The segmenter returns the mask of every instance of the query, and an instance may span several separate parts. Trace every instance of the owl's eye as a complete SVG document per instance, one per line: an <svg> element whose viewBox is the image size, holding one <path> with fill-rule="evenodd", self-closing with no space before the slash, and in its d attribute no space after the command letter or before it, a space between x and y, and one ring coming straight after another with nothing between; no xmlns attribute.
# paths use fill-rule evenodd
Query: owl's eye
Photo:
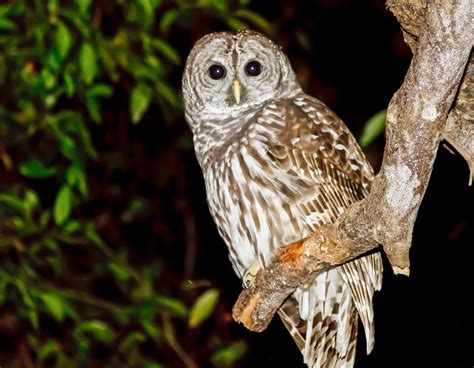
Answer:
<svg viewBox="0 0 474 368"><path fill-rule="evenodd" d="M261 64L257 61L253 60L253 61L248 62L245 67L245 71L247 75L252 76L257 76L261 74Z"/></svg>
<svg viewBox="0 0 474 368"><path fill-rule="evenodd" d="M221 65L215 64L209 67L209 75L212 79L217 80L222 78L225 76L226 72L225 68Z"/></svg>

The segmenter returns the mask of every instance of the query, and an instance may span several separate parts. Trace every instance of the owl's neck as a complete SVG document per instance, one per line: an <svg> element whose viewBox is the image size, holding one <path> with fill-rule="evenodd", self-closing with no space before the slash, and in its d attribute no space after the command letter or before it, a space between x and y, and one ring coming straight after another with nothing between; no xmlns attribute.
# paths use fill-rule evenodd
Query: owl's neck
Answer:
<svg viewBox="0 0 474 368"><path fill-rule="evenodd" d="M224 119L222 114L201 114L200 119L202 119L198 127L194 132L194 147L197 158L201 167L204 171L208 170L212 164L219 160L230 151L236 150L240 143L240 139L244 134L253 117L258 113L259 108L250 108L236 113L237 117L232 115Z"/></svg>
<svg viewBox="0 0 474 368"><path fill-rule="evenodd" d="M253 121L253 117L258 114L265 105L270 102L282 99L290 99L304 93L299 85L292 79L287 81L282 85L286 88L281 88L276 92L274 97L265 101L260 101L255 104L249 104L235 105L231 107L216 109L205 109L198 111L192 111L186 110L186 119L190 125L193 131L195 152L201 167L205 171L215 162L221 159L224 154L230 150L239 148L241 138L243 138L249 124Z"/></svg>

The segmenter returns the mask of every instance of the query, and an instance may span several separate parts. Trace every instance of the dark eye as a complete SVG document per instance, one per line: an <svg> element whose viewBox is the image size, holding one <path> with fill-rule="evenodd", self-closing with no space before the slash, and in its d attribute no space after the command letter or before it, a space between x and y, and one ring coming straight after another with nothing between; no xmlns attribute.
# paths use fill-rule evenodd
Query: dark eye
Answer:
<svg viewBox="0 0 474 368"><path fill-rule="evenodd" d="M217 80L222 78L225 76L226 72L225 68L223 66L216 64L213 65L209 67L209 75L212 79Z"/></svg>
<svg viewBox="0 0 474 368"><path fill-rule="evenodd" d="M245 69L246 74L250 76L257 76L261 74L261 64L257 61L251 61L246 64Z"/></svg>

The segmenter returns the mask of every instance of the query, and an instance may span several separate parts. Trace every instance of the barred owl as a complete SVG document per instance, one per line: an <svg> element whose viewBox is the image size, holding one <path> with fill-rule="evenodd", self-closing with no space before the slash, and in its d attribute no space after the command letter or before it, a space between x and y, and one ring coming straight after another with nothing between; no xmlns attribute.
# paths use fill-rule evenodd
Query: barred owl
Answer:
<svg viewBox="0 0 474 368"><path fill-rule="evenodd" d="M287 244L307 236L323 224L334 222L347 207L367 194L373 171L347 127L325 104L303 92L285 54L272 41L253 31L244 31L234 34L225 32L206 35L196 43L187 60L182 84L186 120L193 133L195 152L204 176L209 208L221 236L227 245L231 262L236 273L246 282L250 282L258 269L267 266L275 253ZM368 353L372 349L374 342L374 319L372 305L373 292L381 288L382 276L381 254L375 253L357 259L317 276L312 284L297 289L281 306L278 313L303 355L304 362L310 367L352 367L354 362L359 316L365 332Z"/></svg>

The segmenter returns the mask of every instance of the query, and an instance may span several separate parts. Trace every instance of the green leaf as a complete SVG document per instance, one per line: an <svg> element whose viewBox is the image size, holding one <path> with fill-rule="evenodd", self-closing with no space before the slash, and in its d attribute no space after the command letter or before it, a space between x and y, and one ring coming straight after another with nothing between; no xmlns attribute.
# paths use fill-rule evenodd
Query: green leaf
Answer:
<svg viewBox="0 0 474 368"><path fill-rule="evenodd" d="M225 20L228 26L232 29L236 31L248 29L248 28L247 24L246 24L237 18L233 17L230 17Z"/></svg>
<svg viewBox="0 0 474 368"><path fill-rule="evenodd" d="M165 0L150 0L151 6L154 8L156 8L162 5L164 1Z"/></svg>
<svg viewBox="0 0 474 368"><path fill-rule="evenodd" d="M112 261L111 260L108 264L109 269L117 280L118 281L122 283L128 281L132 275L132 271L125 266Z"/></svg>
<svg viewBox="0 0 474 368"><path fill-rule="evenodd" d="M14 279L16 280L12 280L15 285L22 296L22 300L24 304L27 308L27 315L30 322L34 330L37 331L39 327L39 321L36 303L33 300L31 293L27 288L25 284L19 279Z"/></svg>
<svg viewBox="0 0 474 368"><path fill-rule="evenodd" d="M14 31L17 29L17 25L12 21L8 19L4 18L0 18L0 31Z"/></svg>
<svg viewBox="0 0 474 368"><path fill-rule="evenodd" d="M59 225L63 224L68 218L70 216L72 209L73 194L70 187L67 185L62 185L57 193L54 205L54 212L53 212L55 223Z"/></svg>
<svg viewBox="0 0 474 368"><path fill-rule="evenodd" d="M50 90L54 88L56 86L57 82L57 76L50 71L50 70L54 70L55 66L53 66L48 69L44 68L40 73L42 82L43 82L44 87L46 90Z"/></svg>
<svg viewBox="0 0 474 368"><path fill-rule="evenodd" d="M211 286L211 282L205 279L195 280L191 280L190 279L183 281L181 284L181 288L184 290L192 290L200 288L208 288Z"/></svg>
<svg viewBox="0 0 474 368"><path fill-rule="evenodd" d="M111 97L113 93L113 91L112 87L106 84L97 84L93 86L88 90L86 94L88 98L91 97L93 98L98 97Z"/></svg>
<svg viewBox="0 0 474 368"><path fill-rule="evenodd" d="M98 72L98 68L96 55L94 49L90 43L85 43L80 47L79 58L79 68L81 76L84 82L89 85L93 82Z"/></svg>
<svg viewBox="0 0 474 368"><path fill-rule="evenodd" d="M105 41L102 37L97 37L96 42L97 51L98 57L104 69L110 80L116 82L119 78L119 74L117 70L116 65L118 61L118 57L116 57L118 51L116 46L110 47L113 42ZM123 57L127 58L126 53L123 49L119 51L126 55Z"/></svg>
<svg viewBox="0 0 474 368"><path fill-rule="evenodd" d="M92 145L92 142L89 131L83 120L82 116L76 112L66 110L55 115L56 120L61 123L57 127L58 135L60 139L64 139L62 137L67 135L63 132L72 132L76 134L80 139L86 152L93 158L97 158L97 153Z"/></svg>
<svg viewBox="0 0 474 368"><path fill-rule="evenodd" d="M133 75L136 80L141 80L142 82L147 81L155 82L161 78L162 70L143 63L143 62L134 58L130 60L129 66L129 70ZM149 61L152 57L147 57L146 60Z"/></svg>
<svg viewBox="0 0 474 368"><path fill-rule="evenodd" d="M43 361L50 357L54 355L61 350L60 346L56 341L52 340L47 340L41 347L38 351L38 357L40 361Z"/></svg>
<svg viewBox="0 0 474 368"><path fill-rule="evenodd" d="M165 366L161 364L152 362L146 362L143 367L144 368L164 368Z"/></svg>
<svg viewBox="0 0 474 368"><path fill-rule="evenodd" d="M229 6L227 1L225 0L211 0L211 3L214 8L221 14L226 13L228 13L229 9Z"/></svg>
<svg viewBox="0 0 474 368"><path fill-rule="evenodd" d="M57 11L58 13L59 5L59 0L48 0L47 3L47 7L49 11L52 15L56 15Z"/></svg>
<svg viewBox="0 0 474 368"><path fill-rule="evenodd" d="M37 331L39 328L39 318L37 310L31 309L29 309L27 315L28 313L28 318L34 330Z"/></svg>
<svg viewBox="0 0 474 368"><path fill-rule="evenodd" d="M43 211L40 216L39 221L41 228L45 229L48 224L51 216L51 213L49 209L48 209L44 211Z"/></svg>
<svg viewBox="0 0 474 368"><path fill-rule="evenodd" d="M88 9L90 5L92 0L75 0L75 4L76 3L78 8L79 8L80 13L85 14L89 13L88 12Z"/></svg>
<svg viewBox="0 0 474 368"><path fill-rule="evenodd" d="M41 72L41 79L46 88L49 89L53 87L57 83L54 80L54 85L47 86L52 83L48 80L49 76L45 75L44 70L52 74L50 75L56 79L61 67L61 58L58 51L56 49L52 49L44 56L44 60L46 68Z"/></svg>
<svg viewBox="0 0 474 368"><path fill-rule="evenodd" d="M0 271L0 305L3 305L7 297L6 293L5 292L6 287L9 285L10 281L8 275L8 274L1 270Z"/></svg>
<svg viewBox="0 0 474 368"><path fill-rule="evenodd" d="M160 329L156 326L154 322L149 320L142 320L140 321L145 332L150 336L155 339L158 339L161 333Z"/></svg>
<svg viewBox="0 0 474 368"><path fill-rule="evenodd" d="M73 96L75 92L75 82L73 77L70 71L66 70L63 76L64 80L64 86L67 97L69 97L69 98Z"/></svg>
<svg viewBox="0 0 474 368"><path fill-rule="evenodd" d="M230 345L225 347L218 350L212 355L211 359L214 364L220 366L229 366L235 364L245 353L247 349L247 346L244 341L236 341Z"/></svg>
<svg viewBox="0 0 474 368"><path fill-rule="evenodd" d="M113 330L104 322L100 320L90 320L80 324L78 328L77 333L81 335L81 334L85 332L89 333L93 336L98 340L104 342L110 342L115 339L115 334Z"/></svg>
<svg viewBox="0 0 474 368"><path fill-rule="evenodd" d="M97 84L89 89L86 94L86 105L92 120L93 122L99 124L102 120L102 116L100 112L100 106L97 100L98 97L108 97L112 96L113 92L112 87L106 84L101 83Z"/></svg>
<svg viewBox="0 0 474 368"><path fill-rule="evenodd" d="M93 222L87 222L86 227L86 235L90 241L96 245L100 250L105 251L106 251L107 247L107 246L95 229L95 226Z"/></svg>
<svg viewBox="0 0 474 368"><path fill-rule="evenodd" d="M26 224L24 219L17 216L13 216L15 217L12 217L11 222L15 229L20 231L24 229Z"/></svg>
<svg viewBox="0 0 474 368"><path fill-rule="evenodd" d="M36 305L33 300L30 292L27 288L26 286L21 280L17 279L16 281L15 279L15 284L18 290L22 296L23 301L26 306L32 309L36 309Z"/></svg>
<svg viewBox="0 0 474 368"><path fill-rule="evenodd" d="M65 232L68 233L72 233L78 231L81 227L80 223L78 221L74 220L70 220L66 222L63 227Z"/></svg>
<svg viewBox="0 0 474 368"><path fill-rule="evenodd" d="M217 304L219 296L219 291L213 288L206 291L200 295L192 307L190 311L188 325L189 323L189 327L194 328L198 326L206 320L211 315L215 308Z"/></svg>
<svg viewBox="0 0 474 368"><path fill-rule="evenodd" d="M84 197L87 197L88 193L87 179L85 173L84 169L81 165L73 164L67 169L66 174L66 180L69 186L77 188Z"/></svg>
<svg viewBox="0 0 474 368"><path fill-rule="evenodd" d="M158 295L154 300L157 304L157 305L170 311L175 315L178 317L186 317L187 313L188 313L186 305L184 303L177 299L162 295Z"/></svg>
<svg viewBox="0 0 474 368"><path fill-rule="evenodd" d="M364 148L368 147L380 134L384 132L385 128L386 116L386 109L380 111L374 115L367 121L365 125L362 133L359 139L359 143L363 149Z"/></svg>
<svg viewBox="0 0 474 368"><path fill-rule="evenodd" d="M24 213L25 209L26 210L23 199L13 194L4 193L0 193L0 203L3 203L9 207Z"/></svg>
<svg viewBox="0 0 474 368"><path fill-rule="evenodd" d="M24 205L25 209L29 212L31 212L38 207L39 203L39 199L37 194L33 190L29 189L25 192L24 203Z"/></svg>
<svg viewBox="0 0 474 368"><path fill-rule="evenodd" d="M130 112L132 119L132 123L136 124L141 120L144 114L148 108L150 104L152 96L152 91L149 87L144 84L138 84L133 90L131 95L130 104Z"/></svg>
<svg viewBox="0 0 474 368"><path fill-rule="evenodd" d="M164 81L158 81L156 84L158 94L166 100L171 106L176 107L178 106L178 98L175 89L174 89L168 84Z"/></svg>
<svg viewBox="0 0 474 368"><path fill-rule="evenodd" d="M99 124L101 121L102 116L101 118L100 106L96 98L91 97L87 97L85 101L87 109L91 118L94 123Z"/></svg>
<svg viewBox="0 0 474 368"><path fill-rule="evenodd" d="M60 132L59 136L61 153L66 157L73 161L77 159L77 149L75 140L70 136L64 132Z"/></svg>
<svg viewBox="0 0 474 368"><path fill-rule="evenodd" d="M149 209L149 205L146 199L139 197L132 198L128 207L121 215L121 220L126 223L134 222L140 215L144 215Z"/></svg>
<svg viewBox="0 0 474 368"><path fill-rule="evenodd" d="M299 46L301 46L304 51L310 52L313 46L312 45L312 41L310 37L305 32L301 31L297 31L296 34L296 41L298 42Z"/></svg>
<svg viewBox="0 0 474 368"><path fill-rule="evenodd" d="M55 175L57 171L57 167L52 166L48 167L46 166L40 161L36 159L29 159L21 164L19 170L22 175L29 178L36 178L34 179L42 178L46 178Z"/></svg>
<svg viewBox="0 0 474 368"><path fill-rule="evenodd" d="M160 29L162 33L167 33L170 28L175 22L179 16L179 12L175 9L171 9L171 10L166 11L163 15L160 20Z"/></svg>
<svg viewBox="0 0 474 368"><path fill-rule="evenodd" d="M61 59L64 60L67 56L69 52L72 45L72 36L69 30L63 22L59 22L56 28L54 39L54 44L57 51Z"/></svg>
<svg viewBox="0 0 474 368"><path fill-rule="evenodd" d="M119 351L123 353L129 351L134 345L142 343L146 341L146 337L143 333L135 331L134 331L130 333L129 333L125 339L122 342L119 347Z"/></svg>
<svg viewBox="0 0 474 368"><path fill-rule="evenodd" d="M153 23L154 18L154 14L153 12L154 10L150 0L137 0L137 2L140 7L141 11L141 15L140 19L141 23L147 27L151 24Z"/></svg>
<svg viewBox="0 0 474 368"><path fill-rule="evenodd" d="M250 10L246 9L240 9L235 12L235 16L247 20L261 29L267 33L271 33L273 32L273 28L269 22L264 18L260 15Z"/></svg>
<svg viewBox="0 0 474 368"><path fill-rule="evenodd" d="M140 321L146 321L144 320L153 321L157 312L159 312L159 308L157 308L157 303L156 303L149 299L145 299L144 301L134 306L134 311L130 314L132 314L137 317ZM144 297L139 297L133 296L131 297L135 300L142 300L143 298Z"/></svg>
<svg viewBox="0 0 474 368"><path fill-rule="evenodd" d="M9 16L12 10L13 6L14 5L8 4L3 4L5 5L0 5L0 18L4 18Z"/></svg>
<svg viewBox="0 0 474 368"><path fill-rule="evenodd" d="M63 321L65 315L66 307L66 302L63 297L55 293L46 293L39 296L44 304L46 310L50 313L52 317L59 321Z"/></svg>
<svg viewBox="0 0 474 368"><path fill-rule="evenodd" d="M161 60L153 55L148 55L145 60L146 60L147 65L153 68L153 72L151 80L155 81L164 78L166 73L163 63L160 61Z"/></svg>
<svg viewBox="0 0 474 368"><path fill-rule="evenodd" d="M159 51L167 58L172 62L176 64L180 64L180 62L181 62L179 53L168 43L160 39L156 39L152 41L152 45Z"/></svg>

